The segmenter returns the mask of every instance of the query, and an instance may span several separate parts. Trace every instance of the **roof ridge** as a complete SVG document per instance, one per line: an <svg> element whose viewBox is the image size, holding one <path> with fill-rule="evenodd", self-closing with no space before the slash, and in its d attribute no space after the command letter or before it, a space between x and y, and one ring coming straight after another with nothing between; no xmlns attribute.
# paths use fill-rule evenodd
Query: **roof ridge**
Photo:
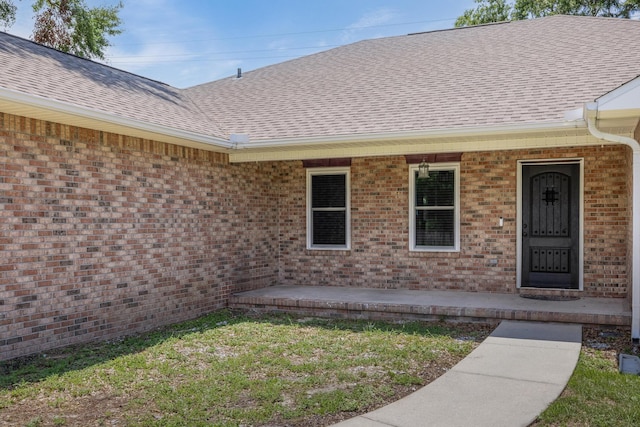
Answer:
<svg viewBox="0 0 640 427"><path fill-rule="evenodd" d="M419 32L412 33L408 33L407 36L410 36L426 34L451 31L468 29L475 28L493 26L513 23L514 21L508 20L510 21L503 21L487 23L468 26L456 27L440 29L437 29ZM389 36L392 37L394 36Z"/></svg>
<svg viewBox="0 0 640 427"><path fill-rule="evenodd" d="M408 33L407 36L421 35L434 33L477 28L500 25L539 21L541 20L556 19L560 18L565 19L584 19L617 20L623 20L640 22L640 19L623 18L602 16L581 15L561 14L553 14L534 18L514 20L509 20L465 26L430 30L412 33ZM398 37L396 36L390 36L388 37L381 37L383 38Z"/></svg>

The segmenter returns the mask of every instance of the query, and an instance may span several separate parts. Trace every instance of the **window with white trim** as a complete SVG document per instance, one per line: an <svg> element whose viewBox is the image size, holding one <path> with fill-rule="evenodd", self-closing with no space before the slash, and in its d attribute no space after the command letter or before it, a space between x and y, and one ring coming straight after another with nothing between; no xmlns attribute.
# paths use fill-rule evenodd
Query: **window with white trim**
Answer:
<svg viewBox="0 0 640 427"><path fill-rule="evenodd" d="M325 250L350 249L350 179L349 168L338 167L340 168L316 168L307 170L307 248Z"/></svg>
<svg viewBox="0 0 640 427"><path fill-rule="evenodd" d="M446 163L429 164L429 178L422 178L418 177L418 165L410 165L410 251L458 251L460 246L459 181L459 164Z"/></svg>

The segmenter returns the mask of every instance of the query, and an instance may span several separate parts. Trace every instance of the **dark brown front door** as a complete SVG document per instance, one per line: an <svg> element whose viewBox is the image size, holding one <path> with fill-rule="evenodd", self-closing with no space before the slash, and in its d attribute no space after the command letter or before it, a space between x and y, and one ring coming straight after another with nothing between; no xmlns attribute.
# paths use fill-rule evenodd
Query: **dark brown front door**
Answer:
<svg viewBox="0 0 640 427"><path fill-rule="evenodd" d="M580 164L558 164L556 165L523 165L522 174L523 189L522 194L522 281L521 286L528 287L579 289L579 220Z"/></svg>

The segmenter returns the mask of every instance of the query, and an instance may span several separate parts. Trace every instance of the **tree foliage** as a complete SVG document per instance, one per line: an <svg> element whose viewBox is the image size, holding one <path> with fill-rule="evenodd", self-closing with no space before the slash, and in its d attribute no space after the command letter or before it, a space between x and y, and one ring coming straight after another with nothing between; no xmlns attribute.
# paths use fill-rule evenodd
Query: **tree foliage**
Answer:
<svg viewBox="0 0 640 427"><path fill-rule="evenodd" d="M479 5L474 9L466 9L462 15L456 19L454 26L459 27L477 25L495 22L499 22L511 20L513 6L505 0L474 0Z"/></svg>
<svg viewBox="0 0 640 427"><path fill-rule="evenodd" d="M456 27L475 25L504 21L536 18L556 14L611 17L622 18L630 18L633 13L640 12L640 0L516 0L512 3L505 0L474 0L477 4L476 8L466 10L455 22Z"/></svg>
<svg viewBox="0 0 640 427"><path fill-rule="evenodd" d="M11 26L15 21L15 19L17 8L11 0L0 0L0 22L4 27L5 29Z"/></svg>
<svg viewBox="0 0 640 427"><path fill-rule="evenodd" d="M114 6L88 7L84 0L34 0L32 6L35 16L35 21L32 39L37 42L57 49L83 57L104 59L104 52L110 44L108 38L123 32L119 27L121 23L118 13L123 6L122 1ZM16 7L13 0L0 0L0 23L10 26L15 20Z"/></svg>

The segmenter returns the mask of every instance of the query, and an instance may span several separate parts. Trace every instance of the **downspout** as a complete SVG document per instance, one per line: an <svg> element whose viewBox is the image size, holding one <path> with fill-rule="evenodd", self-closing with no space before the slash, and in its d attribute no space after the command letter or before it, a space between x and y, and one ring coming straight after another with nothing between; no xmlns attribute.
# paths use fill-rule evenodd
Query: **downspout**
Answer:
<svg viewBox="0 0 640 427"><path fill-rule="evenodd" d="M631 273L632 279L631 299L632 317L631 334L634 342L640 341L640 143L633 138L614 134L606 133L599 130L596 125L596 121L598 112L598 103L590 103L585 106L585 110L588 128L589 131L595 138L619 144L625 145L631 148L633 154L632 161L632 200L632 269Z"/></svg>

